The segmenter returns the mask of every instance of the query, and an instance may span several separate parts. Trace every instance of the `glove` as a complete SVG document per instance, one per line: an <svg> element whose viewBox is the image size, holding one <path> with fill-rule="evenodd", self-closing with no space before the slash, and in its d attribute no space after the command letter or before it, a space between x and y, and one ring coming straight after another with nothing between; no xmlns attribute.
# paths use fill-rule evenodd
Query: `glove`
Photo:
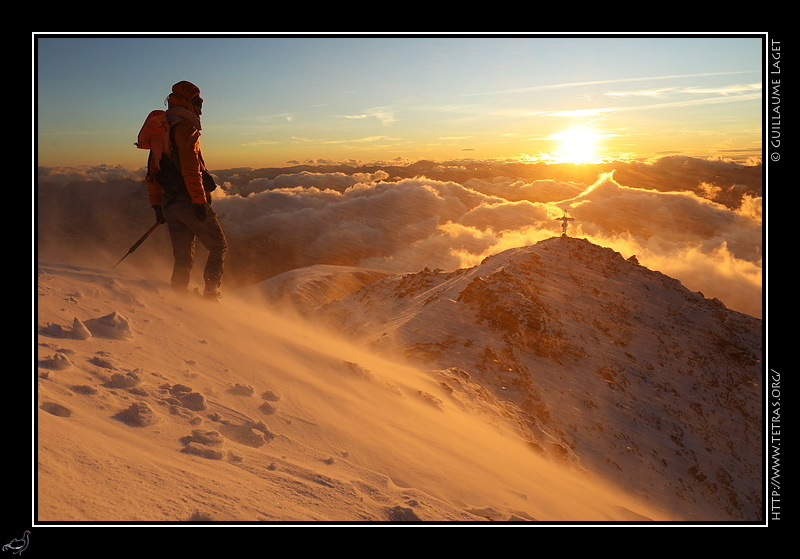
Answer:
<svg viewBox="0 0 800 559"><path fill-rule="evenodd" d="M195 204L195 215L198 221L204 222L207 217L207 204Z"/></svg>
<svg viewBox="0 0 800 559"><path fill-rule="evenodd" d="M166 221L165 217L164 217L162 209L160 205L154 205L152 206L155 212L156 216L156 221L160 224L164 224Z"/></svg>

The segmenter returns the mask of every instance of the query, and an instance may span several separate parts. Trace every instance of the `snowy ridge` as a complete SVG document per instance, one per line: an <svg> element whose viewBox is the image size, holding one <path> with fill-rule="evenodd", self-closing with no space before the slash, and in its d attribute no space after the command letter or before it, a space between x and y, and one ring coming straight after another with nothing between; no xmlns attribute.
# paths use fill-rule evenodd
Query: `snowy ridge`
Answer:
<svg viewBox="0 0 800 559"><path fill-rule="evenodd" d="M385 278L321 309L322 314L357 338L385 351L392 350L423 364L452 387L469 385L473 401L489 398L516 412L533 445L550 456L561 456L578 469L598 473L656 502L667 503L690 519L756 519L761 513L761 400L762 326L758 319L727 309L721 302L689 290L673 278L648 269L614 251L577 238L555 237L529 247L515 248L488 258L478 266L449 273L431 270Z"/></svg>

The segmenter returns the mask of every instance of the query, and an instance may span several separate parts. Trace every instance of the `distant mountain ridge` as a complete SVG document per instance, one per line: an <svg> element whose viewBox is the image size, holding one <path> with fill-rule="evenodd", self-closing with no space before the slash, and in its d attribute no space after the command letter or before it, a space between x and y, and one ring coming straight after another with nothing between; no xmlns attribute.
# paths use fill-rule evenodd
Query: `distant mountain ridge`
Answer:
<svg viewBox="0 0 800 559"><path fill-rule="evenodd" d="M495 398L516 411L532 444L587 471L597 473L683 512L704 510L704 519L753 519L761 516L761 409L762 325L759 319L727 309L722 302L688 290L679 282L608 249L579 238L555 237L530 246L508 250L485 259L479 266L450 272L426 270L374 280L349 295L320 306L317 313L357 339L423 363L446 384L469 391L468 399Z"/></svg>

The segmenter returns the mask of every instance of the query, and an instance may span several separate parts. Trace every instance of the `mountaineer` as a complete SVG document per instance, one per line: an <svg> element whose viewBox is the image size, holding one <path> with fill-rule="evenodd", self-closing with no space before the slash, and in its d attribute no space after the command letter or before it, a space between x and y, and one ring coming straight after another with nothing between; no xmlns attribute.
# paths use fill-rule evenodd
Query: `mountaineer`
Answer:
<svg viewBox="0 0 800 559"><path fill-rule="evenodd" d="M218 300L225 256L227 249L227 241L216 213L212 210L210 192L216 188L212 177L206 170L199 143L203 100L200 96L200 89L189 81L180 81L172 86L172 91L167 98L167 111L153 111L165 116L169 134L168 147L159 154L151 150L148 160L148 171L146 179L150 203L156 214L157 223L167 223L173 250L174 263L170 286L177 292L188 292L190 276L193 265L196 239L210 252L202 275L205 283L203 296L212 300Z"/></svg>

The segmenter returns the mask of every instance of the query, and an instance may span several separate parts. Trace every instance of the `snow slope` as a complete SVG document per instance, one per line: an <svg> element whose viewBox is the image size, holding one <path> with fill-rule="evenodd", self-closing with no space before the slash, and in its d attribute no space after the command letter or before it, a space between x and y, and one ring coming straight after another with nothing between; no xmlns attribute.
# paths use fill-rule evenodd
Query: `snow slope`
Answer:
<svg viewBox="0 0 800 559"><path fill-rule="evenodd" d="M239 290L239 295L264 299L271 305L286 310L292 310L304 315L332 301L341 299L360 289L367 284L390 275L390 272L380 270L349 266L323 265L319 264L300 268L279 274L252 286Z"/></svg>
<svg viewBox="0 0 800 559"><path fill-rule="evenodd" d="M41 262L37 265L37 372L35 380L35 523L147 522L345 522L586 521L675 520L686 519L650 496L642 497L605 479L604 475L568 467L539 453L511 409L462 377L442 378L443 373L370 350L361 343L274 309L252 292L230 293L217 305L195 297L177 299L164 282L142 278L123 266L114 270Z"/></svg>
<svg viewBox="0 0 800 559"><path fill-rule="evenodd" d="M449 273L429 270L377 280L353 295L322 307L321 314L356 339L384 353L402 355L438 373L443 384L483 391L495 410L502 402L524 425L522 432L542 454L609 480L690 520L758 520L762 514L761 398L762 336L761 320L727 309L721 302L688 290L676 280L648 269L614 251L577 238L555 237L530 246L509 250L486 259L478 266Z"/></svg>

